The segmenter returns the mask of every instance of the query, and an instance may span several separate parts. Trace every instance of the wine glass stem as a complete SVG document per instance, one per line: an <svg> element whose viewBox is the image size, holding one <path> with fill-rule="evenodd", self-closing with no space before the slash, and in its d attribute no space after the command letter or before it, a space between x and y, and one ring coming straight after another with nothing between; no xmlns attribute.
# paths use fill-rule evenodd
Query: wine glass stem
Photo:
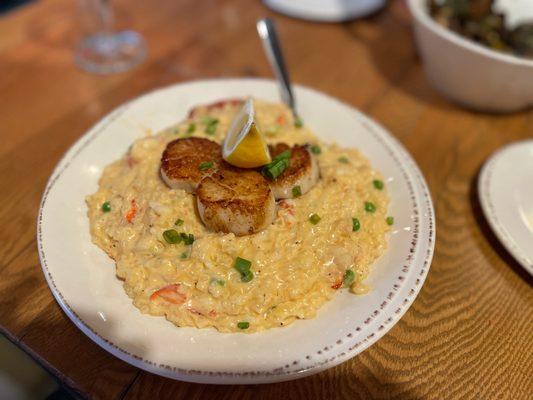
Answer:
<svg viewBox="0 0 533 400"><path fill-rule="evenodd" d="M98 0L99 5L99 9L98 11L101 23L101 32L105 34L111 34L113 30L114 20L114 16L112 8L109 0Z"/></svg>
<svg viewBox="0 0 533 400"><path fill-rule="evenodd" d="M103 36L112 35L114 28L114 15L112 6L109 0L77 0L78 8L84 36L91 36L98 35Z"/></svg>

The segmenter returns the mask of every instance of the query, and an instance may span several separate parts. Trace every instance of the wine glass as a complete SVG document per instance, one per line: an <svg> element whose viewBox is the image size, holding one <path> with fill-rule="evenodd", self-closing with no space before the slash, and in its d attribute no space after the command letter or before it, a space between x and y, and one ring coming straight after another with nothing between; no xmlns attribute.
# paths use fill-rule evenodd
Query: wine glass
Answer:
<svg viewBox="0 0 533 400"><path fill-rule="evenodd" d="M77 0L80 11L84 34L78 43L75 50L75 61L78 66L87 72L101 74L106 74L122 72L130 69L137 65L145 59L147 52L146 44L142 36L137 32L130 30L115 31L113 28L114 24L114 15L109 0Z"/></svg>

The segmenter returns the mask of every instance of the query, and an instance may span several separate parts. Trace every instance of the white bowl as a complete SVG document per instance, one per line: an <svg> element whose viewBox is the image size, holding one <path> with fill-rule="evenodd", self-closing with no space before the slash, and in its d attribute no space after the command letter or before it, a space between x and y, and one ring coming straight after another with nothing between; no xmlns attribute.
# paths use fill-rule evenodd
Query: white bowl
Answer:
<svg viewBox="0 0 533 400"><path fill-rule="evenodd" d="M523 58L492 50L463 37L456 33L441 26L434 21L428 13L427 0L408 0L409 7L414 19L415 37L428 79L437 90L450 99L470 108L482 111L509 112L533 106L533 60Z"/></svg>

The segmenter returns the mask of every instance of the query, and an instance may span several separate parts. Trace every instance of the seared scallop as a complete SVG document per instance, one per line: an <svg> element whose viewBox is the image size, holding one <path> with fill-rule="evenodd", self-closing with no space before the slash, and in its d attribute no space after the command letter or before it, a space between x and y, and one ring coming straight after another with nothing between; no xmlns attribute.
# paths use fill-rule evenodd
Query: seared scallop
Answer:
<svg viewBox="0 0 533 400"><path fill-rule="evenodd" d="M238 236L241 236L258 232L266 228L275 218L275 199L268 182L261 174L254 170L232 169L222 169L202 179L196 191L198 209L200 217L204 223L209 229L226 233L231 232Z"/></svg>
<svg viewBox="0 0 533 400"><path fill-rule="evenodd" d="M192 138L183 138L172 141L168 144L162 155L161 162L161 175L166 184L173 189L183 189L192 194L203 177L212 173L226 163L222 160L221 149L219 144L207 139L191 137Z"/></svg>
<svg viewBox="0 0 533 400"><path fill-rule="evenodd" d="M290 163L288 168L280 175L270 183L273 192L276 199L284 199L297 197L306 193L315 185L319 178L319 170L318 163L315 156L303 146L299 145L295 145L291 148L286 143L279 143L269 147L271 155L274 158L281 153L287 150L291 151Z"/></svg>

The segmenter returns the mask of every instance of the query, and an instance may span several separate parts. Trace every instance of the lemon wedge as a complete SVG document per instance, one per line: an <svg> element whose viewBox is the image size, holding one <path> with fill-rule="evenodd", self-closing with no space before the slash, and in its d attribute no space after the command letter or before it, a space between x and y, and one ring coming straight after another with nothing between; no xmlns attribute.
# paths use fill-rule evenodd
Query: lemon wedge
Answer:
<svg viewBox="0 0 533 400"><path fill-rule="evenodd" d="M229 163L240 168L254 168L262 166L271 162L271 157L266 142L255 121L255 115L253 102L250 97L246 102L233 121L224 141L222 151L223 158Z"/></svg>

